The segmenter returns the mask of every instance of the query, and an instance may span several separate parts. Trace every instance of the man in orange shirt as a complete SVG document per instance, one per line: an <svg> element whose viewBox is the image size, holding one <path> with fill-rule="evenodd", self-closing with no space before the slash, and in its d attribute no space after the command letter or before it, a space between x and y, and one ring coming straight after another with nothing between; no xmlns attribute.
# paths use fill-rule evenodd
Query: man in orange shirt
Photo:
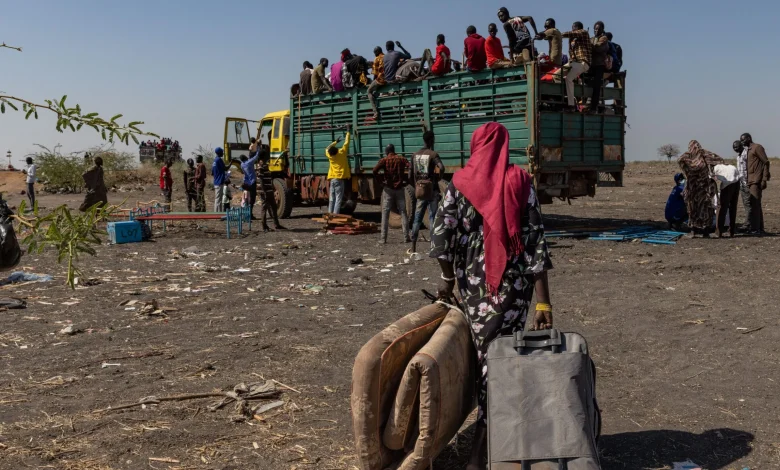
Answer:
<svg viewBox="0 0 780 470"><path fill-rule="evenodd" d="M497 37L497 24L491 23L488 28L489 36L486 40L485 47L487 57L487 61L489 68L494 69L510 68L514 65L511 61L507 60L503 52L503 47L500 38Z"/></svg>

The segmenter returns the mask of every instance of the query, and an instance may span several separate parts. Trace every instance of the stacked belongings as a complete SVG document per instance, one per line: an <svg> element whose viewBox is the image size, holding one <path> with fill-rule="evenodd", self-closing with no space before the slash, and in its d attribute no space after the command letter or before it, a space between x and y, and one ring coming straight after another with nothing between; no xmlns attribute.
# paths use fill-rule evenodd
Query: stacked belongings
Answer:
<svg viewBox="0 0 780 470"><path fill-rule="evenodd" d="M474 407L474 387L476 382L475 357L469 325L462 313L439 304L433 304L401 319L377 335L362 348L356 359L353 374L351 404L356 446L362 470L383 470L391 466L404 470L421 470L428 467L456 434Z"/></svg>

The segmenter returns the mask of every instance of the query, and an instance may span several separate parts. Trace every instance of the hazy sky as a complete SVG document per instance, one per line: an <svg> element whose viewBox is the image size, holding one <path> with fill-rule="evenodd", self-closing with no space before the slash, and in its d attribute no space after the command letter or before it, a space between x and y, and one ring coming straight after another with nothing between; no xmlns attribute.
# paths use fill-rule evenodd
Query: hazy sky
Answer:
<svg viewBox="0 0 780 470"><path fill-rule="evenodd" d="M467 0L396 0L386 3L349 0L279 2L264 0L223 2L199 0L134 1L92 0L0 0L0 43L23 46L24 53L0 48L0 91L35 101L69 95L69 101L107 117L117 113L146 122L144 128L180 140L187 156L198 144L221 145L225 116L257 118L288 105L288 87L297 80L304 59L315 63L321 57L336 58L343 47L370 58L374 46L398 39L415 55L435 46L436 34L444 33L454 54L459 55L467 25L474 24L483 35L504 1ZM587 1L559 0L555 2L506 2L513 15L533 15L540 28L547 17L554 17L562 31L577 19L590 26L601 19L623 47L628 91L628 134L626 155L628 159L656 159L656 147L671 142L685 147L690 139L698 139L708 149L730 157L731 142L746 130L773 155L780 155L780 94L777 79L780 66L774 29L780 14L780 2L747 0L737 3L720 0ZM42 114L40 122L26 121L21 113L0 115L0 158L12 149L16 163L38 143L51 146L61 142L65 151L82 150L101 142L93 130L61 134L54 129L54 120Z"/></svg>

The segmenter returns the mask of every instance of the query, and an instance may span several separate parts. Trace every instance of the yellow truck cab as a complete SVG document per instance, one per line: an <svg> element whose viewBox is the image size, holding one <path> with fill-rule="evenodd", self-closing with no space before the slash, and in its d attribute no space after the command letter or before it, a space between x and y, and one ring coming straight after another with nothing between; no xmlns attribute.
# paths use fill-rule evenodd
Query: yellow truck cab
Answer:
<svg viewBox="0 0 780 470"><path fill-rule="evenodd" d="M273 176L279 216L284 218L289 217L293 206L293 193L291 177L288 170L288 159L290 124L290 110L285 110L268 114L259 121L230 117L226 118L224 133L224 160L226 165L235 167L237 171L241 172L240 166L237 162L243 154L249 157L250 139L254 137L269 148L270 153L269 170ZM249 125L257 123L255 135Z"/></svg>

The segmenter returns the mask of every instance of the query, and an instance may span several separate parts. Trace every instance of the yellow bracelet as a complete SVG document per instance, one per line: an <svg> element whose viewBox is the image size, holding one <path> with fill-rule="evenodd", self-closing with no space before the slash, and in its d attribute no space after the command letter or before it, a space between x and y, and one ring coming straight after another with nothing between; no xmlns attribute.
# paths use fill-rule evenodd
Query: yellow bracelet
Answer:
<svg viewBox="0 0 780 470"><path fill-rule="evenodd" d="M551 312L552 312L552 305L548 303L537 303L536 306L536 311Z"/></svg>

